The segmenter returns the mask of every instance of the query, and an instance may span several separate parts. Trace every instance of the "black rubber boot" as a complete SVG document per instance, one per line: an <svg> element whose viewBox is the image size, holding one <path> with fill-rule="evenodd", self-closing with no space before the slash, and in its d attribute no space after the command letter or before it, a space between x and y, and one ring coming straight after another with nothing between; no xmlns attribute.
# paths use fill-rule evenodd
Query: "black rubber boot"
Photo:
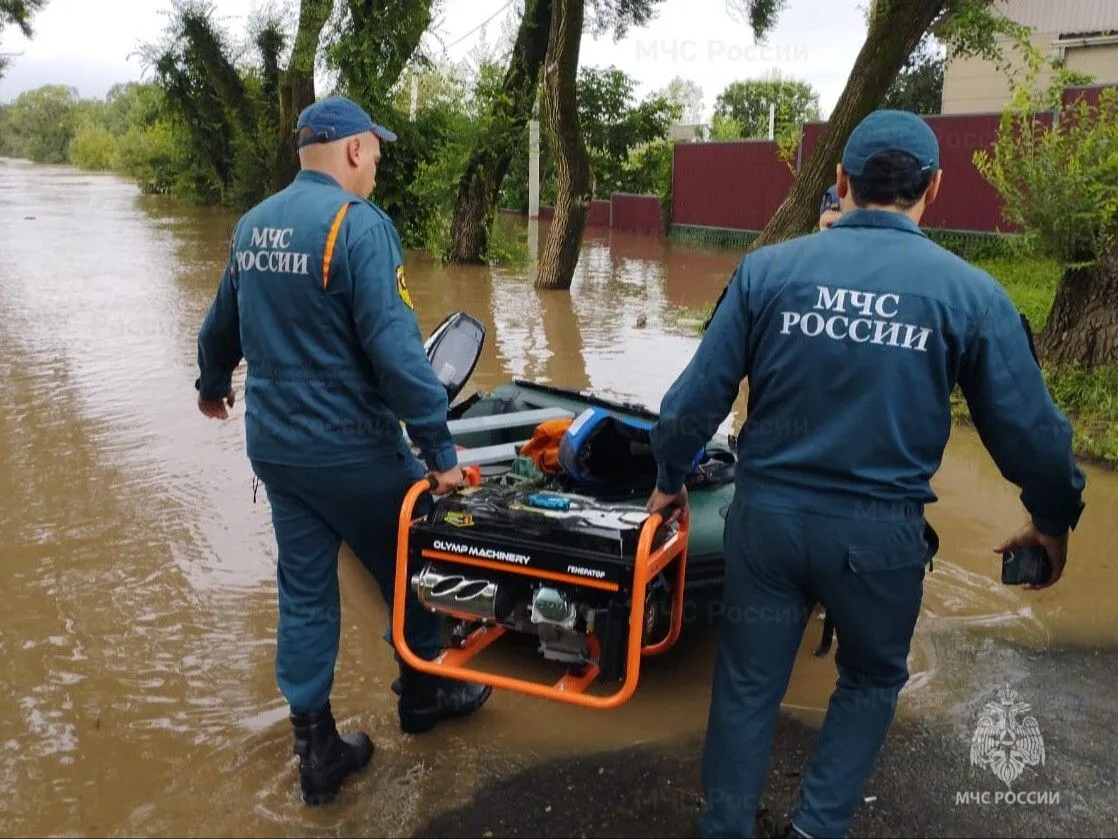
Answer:
<svg viewBox="0 0 1118 839"><path fill-rule="evenodd" d="M333 800L347 776L364 768L374 755L374 745L364 731L343 736L338 735L329 702L323 710L308 714L291 714L291 720L294 730L294 753L300 757L300 779L304 803L317 806L326 804Z"/></svg>
<svg viewBox="0 0 1118 839"><path fill-rule="evenodd" d="M419 672L401 663L400 669L398 709L401 729L404 733L418 734L429 730L442 720L467 716L478 710L490 697L492 690L490 686L453 680Z"/></svg>

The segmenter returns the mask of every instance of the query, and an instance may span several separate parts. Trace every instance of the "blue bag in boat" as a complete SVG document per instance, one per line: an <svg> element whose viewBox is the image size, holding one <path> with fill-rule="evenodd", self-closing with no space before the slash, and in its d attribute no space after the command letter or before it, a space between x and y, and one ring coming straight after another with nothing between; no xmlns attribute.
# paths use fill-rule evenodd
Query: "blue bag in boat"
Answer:
<svg viewBox="0 0 1118 839"><path fill-rule="evenodd" d="M561 467L578 489L585 492L606 494L653 491L656 482L657 466L651 443L650 433L654 422L621 416L599 407L590 407L577 417L565 431L560 441L558 456ZM701 463L706 453L704 445L697 453L692 464L692 470Z"/></svg>

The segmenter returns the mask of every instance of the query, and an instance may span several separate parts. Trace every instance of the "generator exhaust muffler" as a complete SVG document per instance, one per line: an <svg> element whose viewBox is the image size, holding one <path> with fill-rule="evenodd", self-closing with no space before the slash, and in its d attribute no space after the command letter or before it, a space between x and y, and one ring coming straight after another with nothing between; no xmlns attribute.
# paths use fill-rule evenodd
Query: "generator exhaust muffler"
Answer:
<svg viewBox="0 0 1118 839"><path fill-rule="evenodd" d="M496 581L470 578L459 573L441 571L432 564L427 564L421 571L413 576L411 582L420 603L427 609L465 620L495 624L507 617L514 607L502 586Z"/></svg>

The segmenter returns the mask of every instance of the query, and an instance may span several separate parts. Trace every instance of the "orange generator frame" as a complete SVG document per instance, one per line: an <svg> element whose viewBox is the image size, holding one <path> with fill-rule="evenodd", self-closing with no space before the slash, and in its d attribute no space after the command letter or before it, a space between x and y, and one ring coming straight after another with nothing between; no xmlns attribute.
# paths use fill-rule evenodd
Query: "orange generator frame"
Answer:
<svg viewBox="0 0 1118 839"><path fill-rule="evenodd" d="M596 695L586 692L601 674L597 664L592 663L579 675L569 674L551 684L502 675L468 666L472 659L509 631L501 625L483 624L466 637L461 646L449 649L432 661L419 658L409 647L404 636L404 623L409 575L409 541L415 505L423 494L433 489L433 479L429 476L414 484L406 495L400 512L391 626L394 645L403 662L418 671L454 679L470 681L541 698L593 709L615 709L629 700L637 688L642 657L660 655L674 646L681 635L687 562L689 522L686 516L681 517L677 530L656 551L651 549L654 536L664 520L660 513L651 514L642 526L635 558L631 594L625 676L620 688L608 695ZM645 595L651 581L674 562L676 574L668 633L661 641L649 644L643 643ZM423 550L424 556L444 562L457 562L475 567L485 561L447 553ZM501 566L500 571L540 578L542 574L526 568ZM593 659L598 651L597 639L591 634L587 639ZM475 474L469 482L478 482Z"/></svg>

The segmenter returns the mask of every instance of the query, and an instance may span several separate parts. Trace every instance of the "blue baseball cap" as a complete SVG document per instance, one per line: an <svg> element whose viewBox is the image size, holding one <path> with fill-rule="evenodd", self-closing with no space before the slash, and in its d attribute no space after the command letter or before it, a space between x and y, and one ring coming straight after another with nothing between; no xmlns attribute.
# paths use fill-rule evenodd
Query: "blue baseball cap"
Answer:
<svg viewBox="0 0 1118 839"><path fill-rule="evenodd" d="M302 147L314 143L324 143L334 141L370 131L384 141L391 142L397 140L397 134L375 123L368 113L353 101L345 97L331 96L317 101L306 107L301 113L297 121L296 130L300 132L305 128L311 130L312 134L298 140L298 146Z"/></svg>
<svg viewBox="0 0 1118 839"><path fill-rule="evenodd" d="M937 138L928 124L916 114L907 111L882 109L871 112L853 131L845 147L842 164L847 174L857 176L863 174L866 165L873 157L886 152L904 152L915 158L922 171L936 170L939 166L939 146Z"/></svg>

